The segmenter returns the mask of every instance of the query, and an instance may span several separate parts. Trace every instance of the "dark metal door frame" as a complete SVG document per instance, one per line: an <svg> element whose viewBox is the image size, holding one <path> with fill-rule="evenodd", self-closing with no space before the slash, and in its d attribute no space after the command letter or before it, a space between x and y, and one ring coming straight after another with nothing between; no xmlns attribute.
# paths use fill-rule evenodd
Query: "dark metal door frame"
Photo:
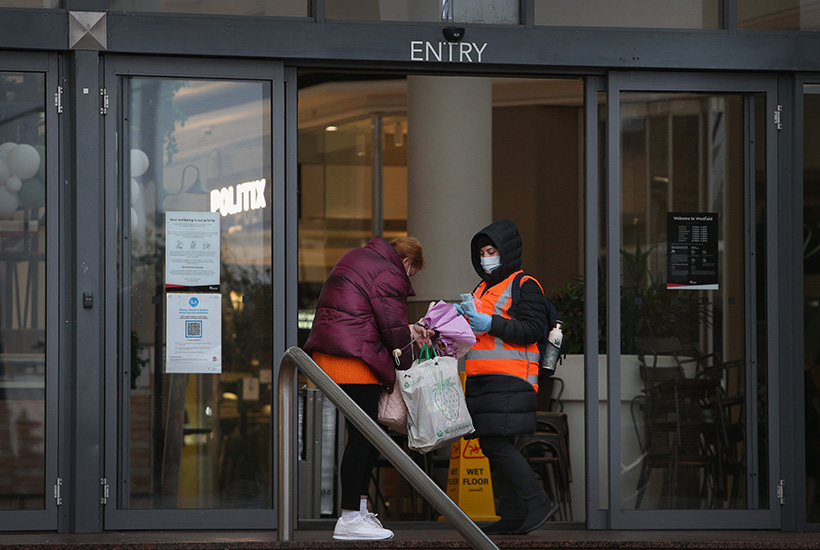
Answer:
<svg viewBox="0 0 820 550"><path fill-rule="evenodd" d="M59 395L69 380L66 365L59 365L68 330L61 320L70 318L71 311L63 298L68 290L65 280L61 275L69 257L70 242L60 228L66 212L62 210L68 190L58 183L63 179L61 157L62 146L60 114L54 100L60 85L58 54L29 53L3 55L0 59L0 72L37 73L44 75L45 126L46 130L46 209L49 222L46 231L46 286L48 303L45 308L46 316L46 330L45 387L44 478L43 495L46 508L39 510L0 510L0 531L39 530L57 530L59 505L61 501L63 469L58 461L68 440L63 434L67 425Z"/></svg>
<svg viewBox="0 0 820 550"><path fill-rule="evenodd" d="M764 509L738 510L626 510L622 506L621 467L621 424L620 397L621 364L620 349L610 350L608 358L608 451L609 529L653 529L712 528L779 529L781 522L780 502L777 497L777 485L781 477L778 403L780 399L778 370L780 366L780 347L778 330L768 330L767 342L769 447L768 452L768 503L759 503ZM775 76L720 75L637 72L613 72L608 75L607 90L606 213L607 254L606 277L608 281L620 281L620 141L620 92L625 91L763 93L766 97L766 113L774 113L777 106L777 80ZM766 250L769 255L780 254L778 247L778 224L785 214L781 211L778 191L777 134L773 117L766 117L766 226L770 228L766 236ZM779 311L780 267L779 256L766 261L766 308L770 327L780 327ZM607 342L620 342L620 283L606 287ZM744 185L746 195L753 191L748 176Z"/></svg>
<svg viewBox="0 0 820 550"><path fill-rule="evenodd" d="M295 102L288 106L294 115L285 117L285 70L281 62L135 57L120 56L106 58L105 87L109 95L110 110L104 121L105 190L106 233L105 252L105 312L111 326L115 326L118 313L117 280L118 233L117 224L119 178L116 167L121 154L117 149L122 143L118 136L122 105L122 83L124 78L136 76L177 78L232 79L267 81L271 84L272 174L272 288L274 312L273 357L282 357L289 334L283 327L294 326L295 312L289 309L291 297L287 296L285 268L289 244L286 230L288 190L295 187L285 182L290 176L285 167L286 119L295 121ZM104 435L105 477L109 484L108 498L104 510L104 529L276 529L276 509L130 509L122 508L118 489L124 481L121 474L124 451L127 447L126 428L119 412L121 406L117 397L123 388L118 361L117 330L109 330L105 339L105 418ZM276 416L273 412L271 438L276 441ZM273 484L274 494L278 482L274 474ZM271 472L276 472L277 466L274 461ZM278 367L273 365L275 379ZM275 401L271 409L276 410Z"/></svg>

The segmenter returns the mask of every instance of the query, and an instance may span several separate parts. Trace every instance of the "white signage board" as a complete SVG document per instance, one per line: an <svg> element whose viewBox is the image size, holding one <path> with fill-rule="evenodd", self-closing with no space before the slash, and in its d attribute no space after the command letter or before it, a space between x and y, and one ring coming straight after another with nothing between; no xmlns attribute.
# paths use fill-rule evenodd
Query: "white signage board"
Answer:
<svg viewBox="0 0 820 550"><path fill-rule="evenodd" d="M218 213L206 212L166 212L165 229L165 287L171 289L204 290L214 291L219 289L220 265L220 218Z"/></svg>
<svg viewBox="0 0 820 550"><path fill-rule="evenodd" d="M222 298L220 294L167 293L166 313L166 373L221 373L222 360L221 317Z"/></svg>

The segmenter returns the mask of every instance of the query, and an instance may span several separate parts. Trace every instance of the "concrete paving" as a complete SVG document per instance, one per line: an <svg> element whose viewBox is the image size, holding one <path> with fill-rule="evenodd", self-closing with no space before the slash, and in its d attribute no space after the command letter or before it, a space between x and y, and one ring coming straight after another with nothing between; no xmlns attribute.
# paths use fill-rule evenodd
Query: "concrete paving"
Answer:
<svg viewBox="0 0 820 550"><path fill-rule="evenodd" d="M471 548L461 535L447 524L438 525L426 523L415 525L393 525L396 537L390 541L356 542L331 540L332 526L295 530L293 541L279 542L277 531L172 531L109 532L98 534L10 533L0 534L0 549L30 550L89 549L120 550L222 550L245 549L257 550L287 548L291 549L326 548L434 549L438 550ZM505 535L491 537L498 548L598 550L606 549L635 550L673 549L677 550L712 549L820 549L820 532L742 531L593 531L563 526L549 526L524 536Z"/></svg>

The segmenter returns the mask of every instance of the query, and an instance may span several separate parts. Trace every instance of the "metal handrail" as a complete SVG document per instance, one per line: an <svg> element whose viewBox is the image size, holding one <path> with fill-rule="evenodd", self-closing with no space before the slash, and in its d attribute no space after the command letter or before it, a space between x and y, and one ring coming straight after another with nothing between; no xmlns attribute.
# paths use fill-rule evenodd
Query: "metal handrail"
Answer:
<svg viewBox="0 0 820 550"><path fill-rule="evenodd" d="M296 458L294 434L295 418L294 396L296 368L313 382L374 445L409 483L448 520L459 533L476 549L499 549L473 522L386 433L384 429L373 420L300 348L291 347L283 355L278 376L279 403L278 408L278 467L279 489L277 497L278 511L278 541L291 541L293 537L294 518L293 503Z"/></svg>

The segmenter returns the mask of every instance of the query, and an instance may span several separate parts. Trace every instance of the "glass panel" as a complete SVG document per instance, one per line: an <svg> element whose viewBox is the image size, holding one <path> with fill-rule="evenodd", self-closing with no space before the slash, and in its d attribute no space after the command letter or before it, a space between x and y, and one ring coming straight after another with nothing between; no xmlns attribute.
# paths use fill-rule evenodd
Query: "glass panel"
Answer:
<svg viewBox="0 0 820 550"><path fill-rule="evenodd" d="M0 0L0 7L5 8L41 8L52 9L61 8L62 4L61 0Z"/></svg>
<svg viewBox="0 0 820 550"><path fill-rule="evenodd" d="M738 28L743 29L772 30L784 30L789 31L802 30L815 31L820 29L820 5L814 0L744 0L737 3Z"/></svg>
<svg viewBox="0 0 820 550"><path fill-rule="evenodd" d="M606 0L535 0L535 24L541 26L613 27L715 29L719 28L720 0L694 0L683 2L676 0L624 0L617 2Z"/></svg>
<svg viewBox="0 0 820 550"><path fill-rule="evenodd" d="M253 16L309 17L308 0L244 0L240 2L227 2L223 0L108 0L108 9L112 11L187 13Z"/></svg>
<svg viewBox="0 0 820 550"><path fill-rule="evenodd" d="M326 0L326 18L331 19L389 21L411 21L434 22L445 20L451 20L456 23L519 24L520 19L519 12L519 2L514 0L346 0Z"/></svg>
<svg viewBox="0 0 820 550"><path fill-rule="evenodd" d="M767 502L761 473L767 472L765 421L761 421L758 431L750 435L753 408L765 419L765 402L747 405L746 380L751 375L761 386L758 396L765 396L765 339L750 331L754 321L758 331L764 330L764 295L748 287L747 250L756 242L757 289L764 289L765 241L761 238L744 240L748 225L764 236L765 184L764 140L748 137L750 143L759 143L751 159L744 153L745 123L753 114L745 110L743 95L661 94L623 93L621 109L621 236L621 375L622 421L623 507L649 509L755 509ZM754 162L757 169L755 195L757 219L748 222L744 204L744 167ZM749 471L750 449L759 448L759 471ZM761 374L748 372L754 343ZM747 479L759 479L760 485L747 484Z"/></svg>
<svg viewBox="0 0 820 550"><path fill-rule="evenodd" d="M598 337L598 420L599 436L598 440L599 450L598 462L599 474L599 509L604 510L609 509L609 463L608 459L609 441L608 369L606 334L607 328L607 302L606 298L608 290L607 273L602 267L607 265L607 203L606 199L607 187L607 93L598 92L598 141L597 145L599 178L598 209L599 220L598 225L598 245L599 249L598 260Z"/></svg>
<svg viewBox="0 0 820 550"><path fill-rule="evenodd" d="M820 149L820 85L809 85L804 87L804 199L803 243L804 267L804 366L806 471L805 475L807 501L806 506L807 522L820 523L820 497L818 483L820 476L820 340L817 336L820 332L820 158L817 153Z"/></svg>
<svg viewBox="0 0 820 550"><path fill-rule="evenodd" d="M375 232L373 225L373 140L372 119L368 117L348 123L301 131L298 138L300 214L299 219L299 342L302 346L307 338L321 287L332 267L344 253L367 243ZM397 148L392 136L383 142L392 145L384 150L385 158L392 159L391 170L386 170L384 188L403 192L400 201L391 195L386 201L385 216L400 215L403 208L404 218L390 221L393 228L390 237L406 230L406 142L402 140ZM391 127L384 125L385 132L395 130L395 123ZM406 118L398 122L406 130ZM391 152L392 148L400 149L398 153Z"/></svg>
<svg viewBox="0 0 820 550"><path fill-rule="evenodd" d="M125 136L120 266L120 334L123 380L121 401L124 429L121 474L125 479L119 505L128 508L269 508L271 504L271 378L272 350L271 245L271 86L267 82L133 78L125 80L124 131ZM219 288L215 317L221 317L220 357L221 372L211 374L198 362L191 373L171 372L179 363L166 361L166 326L183 317L179 312L166 314L168 273L173 271L165 262L167 218L173 212L212 212L219 212ZM188 248L196 246L203 234L191 228L177 234L168 246ZM208 266L208 254L191 252L182 265L203 269ZM204 301L209 293L201 292L196 295ZM180 348L177 339L169 352Z"/></svg>
<svg viewBox="0 0 820 550"><path fill-rule="evenodd" d="M0 510L45 508L45 404L46 286L45 130L45 106L44 75L40 74L0 72L0 465Z"/></svg>

